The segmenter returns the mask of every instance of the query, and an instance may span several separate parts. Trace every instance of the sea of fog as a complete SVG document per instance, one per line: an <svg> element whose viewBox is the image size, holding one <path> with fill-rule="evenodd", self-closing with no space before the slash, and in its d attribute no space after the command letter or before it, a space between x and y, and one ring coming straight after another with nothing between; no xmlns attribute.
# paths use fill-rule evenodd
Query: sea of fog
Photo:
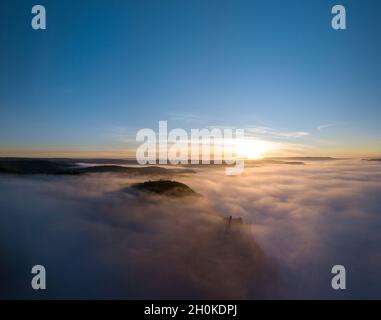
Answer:
<svg viewBox="0 0 381 320"><path fill-rule="evenodd" d="M137 198L121 190L134 183L146 180L150 177L91 174L81 176L25 175L0 175L0 297L5 298L216 298L326 298L330 299L361 298L381 298L381 163L356 160L308 161L304 165L290 164L260 164L247 166L241 176L225 176L223 167L198 167L193 174L175 176L176 180L184 183L203 196L196 198L172 198L164 196ZM253 245L237 241L232 244L236 253L227 260L214 253L227 243L218 241L212 235L228 216L241 217L247 225ZM263 271L254 258L254 264L245 261L257 248L257 244L277 269L277 275L267 277L268 289L258 280L258 273ZM47 291L33 291L30 286L32 265L43 264L47 271ZM345 265L347 276L347 290L336 291L331 288L331 268L335 265ZM197 264L192 257L198 257Z"/></svg>

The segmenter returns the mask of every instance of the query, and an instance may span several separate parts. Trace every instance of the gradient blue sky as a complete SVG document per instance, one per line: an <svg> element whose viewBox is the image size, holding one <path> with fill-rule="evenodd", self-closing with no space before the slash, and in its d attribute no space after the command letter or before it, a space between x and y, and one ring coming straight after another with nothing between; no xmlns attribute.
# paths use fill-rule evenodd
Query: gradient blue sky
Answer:
<svg viewBox="0 0 381 320"><path fill-rule="evenodd" d="M5 0L1 2L0 35L0 154L9 155L41 153L50 150L62 152L130 148L129 140L139 128L157 128L159 120L168 120L170 128L181 127L186 129L213 126L228 126L257 129L263 139L280 140L307 147L300 153L321 155L375 155L381 152L381 21L381 2L377 0L286 0L267 1L263 0L149 0L121 1L92 0L38 1ZM331 7L336 4L344 4L347 10L347 31L334 31L331 27ZM30 27L32 5L45 4L47 12L47 30L37 31ZM297 132L309 133L298 138Z"/></svg>

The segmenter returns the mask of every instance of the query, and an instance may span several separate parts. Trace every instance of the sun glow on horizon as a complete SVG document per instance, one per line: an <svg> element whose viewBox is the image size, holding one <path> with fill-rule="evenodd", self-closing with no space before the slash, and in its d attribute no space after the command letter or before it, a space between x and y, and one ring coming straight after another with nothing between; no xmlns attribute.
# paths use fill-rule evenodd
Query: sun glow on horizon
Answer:
<svg viewBox="0 0 381 320"><path fill-rule="evenodd" d="M244 139L237 142L236 150L239 155L245 157L245 158L254 160L258 159L262 159L266 154L267 153L273 149L273 147L271 143L266 141L253 139Z"/></svg>

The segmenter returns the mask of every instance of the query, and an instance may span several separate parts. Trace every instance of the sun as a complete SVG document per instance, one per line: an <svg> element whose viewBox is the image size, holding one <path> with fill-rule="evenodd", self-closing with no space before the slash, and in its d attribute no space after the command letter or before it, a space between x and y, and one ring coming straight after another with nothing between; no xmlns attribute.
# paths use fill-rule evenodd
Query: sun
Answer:
<svg viewBox="0 0 381 320"><path fill-rule="evenodd" d="M242 139L237 142L236 149L237 154L247 159L252 159L254 160L263 158L268 151L272 148L270 143L265 141L254 139Z"/></svg>

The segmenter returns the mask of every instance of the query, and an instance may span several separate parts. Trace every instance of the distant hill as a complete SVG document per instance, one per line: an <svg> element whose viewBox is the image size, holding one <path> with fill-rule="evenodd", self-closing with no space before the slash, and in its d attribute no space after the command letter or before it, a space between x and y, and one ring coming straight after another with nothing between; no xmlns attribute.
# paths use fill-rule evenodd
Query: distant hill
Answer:
<svg viewBox="0 0 381 320"><path fill-rule="evenodd" d="M161 167L156 166L138 167L128 167L112 165L104 165L98 166L87 167L76 169L77 173L113 173L136 174L159 175L166 175L175 174L190 173L194 173L194 171L189 169L168 169Z"/></svg>
<svg viewBox="0 0 381 320"><path fill-rule="evenodd" d="M73 164L66 162L62 162L46 160L36 159L28 159L8 158L0 159L0 173L19 174L75 174L77 173L73 167Z"/></svg>
<svg viewBox="0 0 381 320"><path fill-rule="evenodd" d="M40 174L63 175L76 175L92 173L115 173L122 174L145 175L165 175L189 173L193 173L194 171L190 169L181 168L167 169L162 167L152 166L133 166L129 167L114 165L109 165L91 166L87 167L79 166L75 160L65 159L37 159L15 158L0 158L0 173L15 174Z"/></svg>

